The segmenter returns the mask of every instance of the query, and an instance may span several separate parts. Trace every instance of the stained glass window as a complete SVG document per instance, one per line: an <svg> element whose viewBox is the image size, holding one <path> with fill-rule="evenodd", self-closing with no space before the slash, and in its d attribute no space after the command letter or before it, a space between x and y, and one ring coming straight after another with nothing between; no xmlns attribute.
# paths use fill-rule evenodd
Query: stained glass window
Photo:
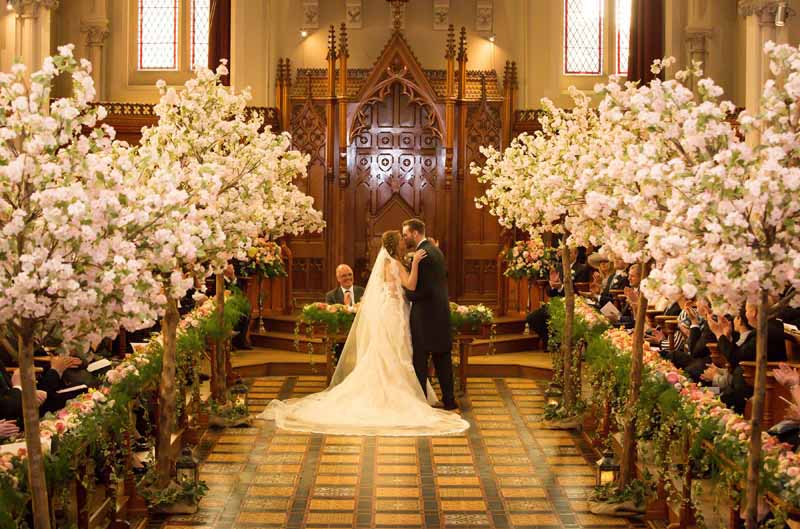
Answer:
<svg viewBox="0 0 800 529"><path fill-rule="evenodd" d="M598 75L602 74L603 56L603 22L604 0L564 0L564 74L583 74Z"/></svg>
<svg viewBox="0 0 800 529"><path fill-rule="evenodd" d="M177 69L178 65L177 57L178 53L178 0L138 0L138 68L142 70L150 69L169 70Z"/></svg>
<svg viewBox="0 0 800 529"><path fill-rule="evenodd" d="M616 32L616 53L617 63L616 70L618 74L626 75L628 71L629 45L631 16L631 8L632 0L616 0L615 8L616 8L615 18Z"/></svg>
<svg viewBox="0 0 800 529"><path fill-rule="evenodd" d="M191 69L194 70L196 66L208 67L209 45L210 4L210 0L191 0ZM217 67L212 65L212 69Z"/></svg>

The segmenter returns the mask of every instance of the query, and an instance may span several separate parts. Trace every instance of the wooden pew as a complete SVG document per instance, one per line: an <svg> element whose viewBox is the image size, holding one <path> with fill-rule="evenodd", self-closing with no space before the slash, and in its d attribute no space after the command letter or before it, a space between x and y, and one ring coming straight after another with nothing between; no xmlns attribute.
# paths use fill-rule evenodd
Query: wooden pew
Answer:
<svg viewBox="0 0 800 529"><path fill-rule="evenodd" d="M764 405L763 424L764 428L767 429L781 421L785 415L788 405L782 398L791 401L791 396L788 390L776 381L773 375L773 370L779 366L780 362L768 362L767 366L766 392ZM756 365L755 362L741 362L745 380L752 387L754 386ZM752 403L749 399L745 409L745 417L749 419L751 416ZM793 367L800 368L800 364L789 364Z"/></svg>

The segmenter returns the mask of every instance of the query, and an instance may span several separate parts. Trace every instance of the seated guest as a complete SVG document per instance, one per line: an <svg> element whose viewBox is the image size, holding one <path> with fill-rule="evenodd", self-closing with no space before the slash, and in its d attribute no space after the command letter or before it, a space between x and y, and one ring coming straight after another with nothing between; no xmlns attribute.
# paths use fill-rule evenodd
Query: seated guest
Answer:
<svg viewBox="0 0 800 529"><path fill-rule="evenodd" d="M354 277L353 270L347 264L340 264L336 269L336 279L340 286L326 293L325 303L330 304L338 304L352 306L359 303L364 293L364 288L354 284Z"/></svg>
<svg viewBox="0 0 800 529"><path fill-rule="evenodd" d="M683 369L693 381L698 382L701 376L711 362L710 351L707 344L716 340L707 323L708 318L712 316L708 302L704 300L699 300L696 309L692 308L690 303L686 304L685 312L690 322L685 347L673 349L665 354L677 367ZM686 333L686 326L684 322L679 322L679 329L681 333Z"/></svg>
<svg viewBox="0 0 800 529"><path fill-rule="evenodd" d="M638 306L639 286L641 280L640 265L635 264L630 267L628 274L628 278L629 286L625 287L624 291L626 298L626 302L620 313L618 324L628 329L632 329L635 324L635 314Z"/></svg>
<svg viewBox="0 0 800 529"><path fill-rule="evenodd" d="M745 381L742 368L740 364L745 361L756 361L756 333L753 329L757 323L758 311L756 304L747 303L744 314L740 313L734 321L734 325L741 331L735 336L729 326L714 326L714 330L719 332L718 341L718 349L728 363L731 369L731 380L727 391L721 395L721 400L740 414L744 412L746 402L752 395L753 390ZM767 345L767 360L772 362L779 361L785 361L787 358L782 323L771 318L768 322ZM738 318L740 323L735 323Z"/></svg>
<svg viewBox="0 0 800 529"><path fill-rule="evenodd" d="M572 266L573 277L573 281L577 283L582 283L589 282L591 279L593 269L587 264L587 252L585 247L578 247L577 250L575 260Z"/></svg>
<svg viewBox="0 0 800 529"><path fill-rule="evenodd" d="M740 347L753 338L754 334L744 314L743 310L733 318L727 315L723 318L715 320L712 318L709 322L710 328L717 339L718 346L722 336L736 338L736 346ZM730 401L732 395L735 390L734 383L740 383L742 379L734 380L733 369L729 367L719 367L713 364L704 371L701 379L720 389L720 396Z"/></svg>
<svg viewBox="0 0 800 529"><path fill-rule="evenodd" d="M22 397L21 380L19 370L15 370L13 374L9 376L1 360L0 363L0 418L15 422L19 429L23 428L22 401ZM48 395L46 391L37 388L36 395L40 410Z"/></svg>
<svg viewBox="0 0 800 529"><path fill-rule="evenodd" d="M541 338L544 350L547 350L549 337L548 334L548 326L549 316L547 304L543 305L529 314L525 319L529 329L534 332ZM548 287L545 292L549 298L560 297L564 297L564 285L558 268L550 268L549 274Z"/></svg>
<svg viewBox="0 0 800 529"><path fill-rule="evenodd" d="M0 440L8 438L15 436L20 433L19 427L17 425L15 421L4 419L0 419Z"/></svg>

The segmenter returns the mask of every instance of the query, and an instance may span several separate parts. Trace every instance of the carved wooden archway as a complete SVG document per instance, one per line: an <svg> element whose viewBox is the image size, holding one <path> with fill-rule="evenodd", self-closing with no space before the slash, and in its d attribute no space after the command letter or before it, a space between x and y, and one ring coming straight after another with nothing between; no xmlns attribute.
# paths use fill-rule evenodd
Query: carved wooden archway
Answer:
<svg viewBox="0 0 800 529"><path fill-rule="evenodd" d="M479 146L490 143L503 148L510 137L515 79L512 63L506 64L506 78L502 89L495 71L467 71L465 28L457 39L451 26L445 48L446 70L424 70L400 31L394 31L371 69L349 69L345 27L340 28L338 48L336 31L330 27L326 69L298 69L295 83L288 62L279 61L277 101L284 126L294 135L295 145L312 156L309 173L315 172L309 187L317 205L324 211L327 227L321 240L304 237L290 241L294 256L298 301L319 299L322 291L334 286L334 269L339 262L351 264L362 282L372 263L381 231L398 228L402 220L413 215L424 219L430 234L438 239L449 263L451 297L464 302L484 301L492 305L497 297L496 256L502 247L496 222L487 212L474 209L474 200L483 190L469 170L470 162L481 162Z"/></svg>

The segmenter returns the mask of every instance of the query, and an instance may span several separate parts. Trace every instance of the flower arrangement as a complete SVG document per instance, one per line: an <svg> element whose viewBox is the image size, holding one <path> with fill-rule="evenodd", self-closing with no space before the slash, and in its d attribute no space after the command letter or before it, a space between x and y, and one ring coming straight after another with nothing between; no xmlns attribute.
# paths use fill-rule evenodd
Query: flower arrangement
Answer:
<svg viewBox="0 0 800 529"><path fill-rule="evenodd" d="M745 475L750 438L750 423L721 402L715 393L692 382L669 361L660 356L657 350L645 349L644 356L643 389L637 413L640 418L638 436L642 441L654 434L654 440L666 449L657 451L656 458L666 472L669 466L668 447L685 439L681 432L691 432L692 444L689 454L701 463L719 468L719 477L734 500L739 500L740 486ZM627 395L627 385L624 380L628 375L632 343L632 337L623 329L609 329L595 339L587 352L591 379L602 378L614 388L611 400L622 401ZM793 452L789 446L762 432L764 456L760 481L762 489L780 498L793 508L800 508L800 455ZM610 351L614 358L601 360L600 350ZM614 368L602 370L603 365Z"/></svg>
<svg viewBox="0 0 800 529"><path fill-rule="evenodd" d="M73 476L79 459L86 450L114 451L114 435L120 434L130 427L129 404L149 388L153 388L160 376L163 350L161 335L156 333L138 353L129 354L106 373L104 384L70 400L64 408L55 413L47 414L40 422L41 438L58 438L59 446L57 452L47 454L48 466L48 483L56 490L60 484ZM218 327L215 298L207 298L182 319L178 327L178 362L179 372L194 370L200 357L194 351L204 351L208 333ZM28 490L19 488L20 477L25 473L27 454L22 448L17 454L0 454L0 501L20 501L23 507L28 500ZM226 294L224 315L225 322L238 320L243 296ZM4 514L0 512L0 527L7 527L2 523ZM109 456L110 465L116 464L114 458ZM15 515L25 510L14 510Z"/></svg>
<svg viewBox="0 0 800 529"><path fill-rule="evenodd" d="M550 247L545 247L542 241L538 236L526 241L516 241L512 247L508 249L505 255L505 259L507 267L503 275L515 279L527 278L534 279L541 279L545 277L549 270L556 260L555 249Z"/></svg>
<svg viewBox="0 0 800 529"><path fill-rule="evenodd" d="M494 315L491 309L482 304L472 305L459 305L455 303L450 303L450 317L451 329L456 331L461 330L477 330L480 326L494 323Z"/></svg>
<svg viewBox="0 0 800 529"><path fill-rule="evenodd" d="M242 270L245 274L249 275L260 273L264 277L270 278L277 277L285 277L287 274L281 255L281 249L279 245L272 241L260 237L254 240L252 245L247 251L247 260L245 265Z"/></svg>
<svg viewBox="0 0 800 529"><path fill-rule="evenodd" d="M328 333L335 334L349 331L357 313L358 309L358 305L349 306L340 304L329 304L321 303L312 303L304 306L302 310L299 322L312 326L321 325L326 327Z"/></svg>

